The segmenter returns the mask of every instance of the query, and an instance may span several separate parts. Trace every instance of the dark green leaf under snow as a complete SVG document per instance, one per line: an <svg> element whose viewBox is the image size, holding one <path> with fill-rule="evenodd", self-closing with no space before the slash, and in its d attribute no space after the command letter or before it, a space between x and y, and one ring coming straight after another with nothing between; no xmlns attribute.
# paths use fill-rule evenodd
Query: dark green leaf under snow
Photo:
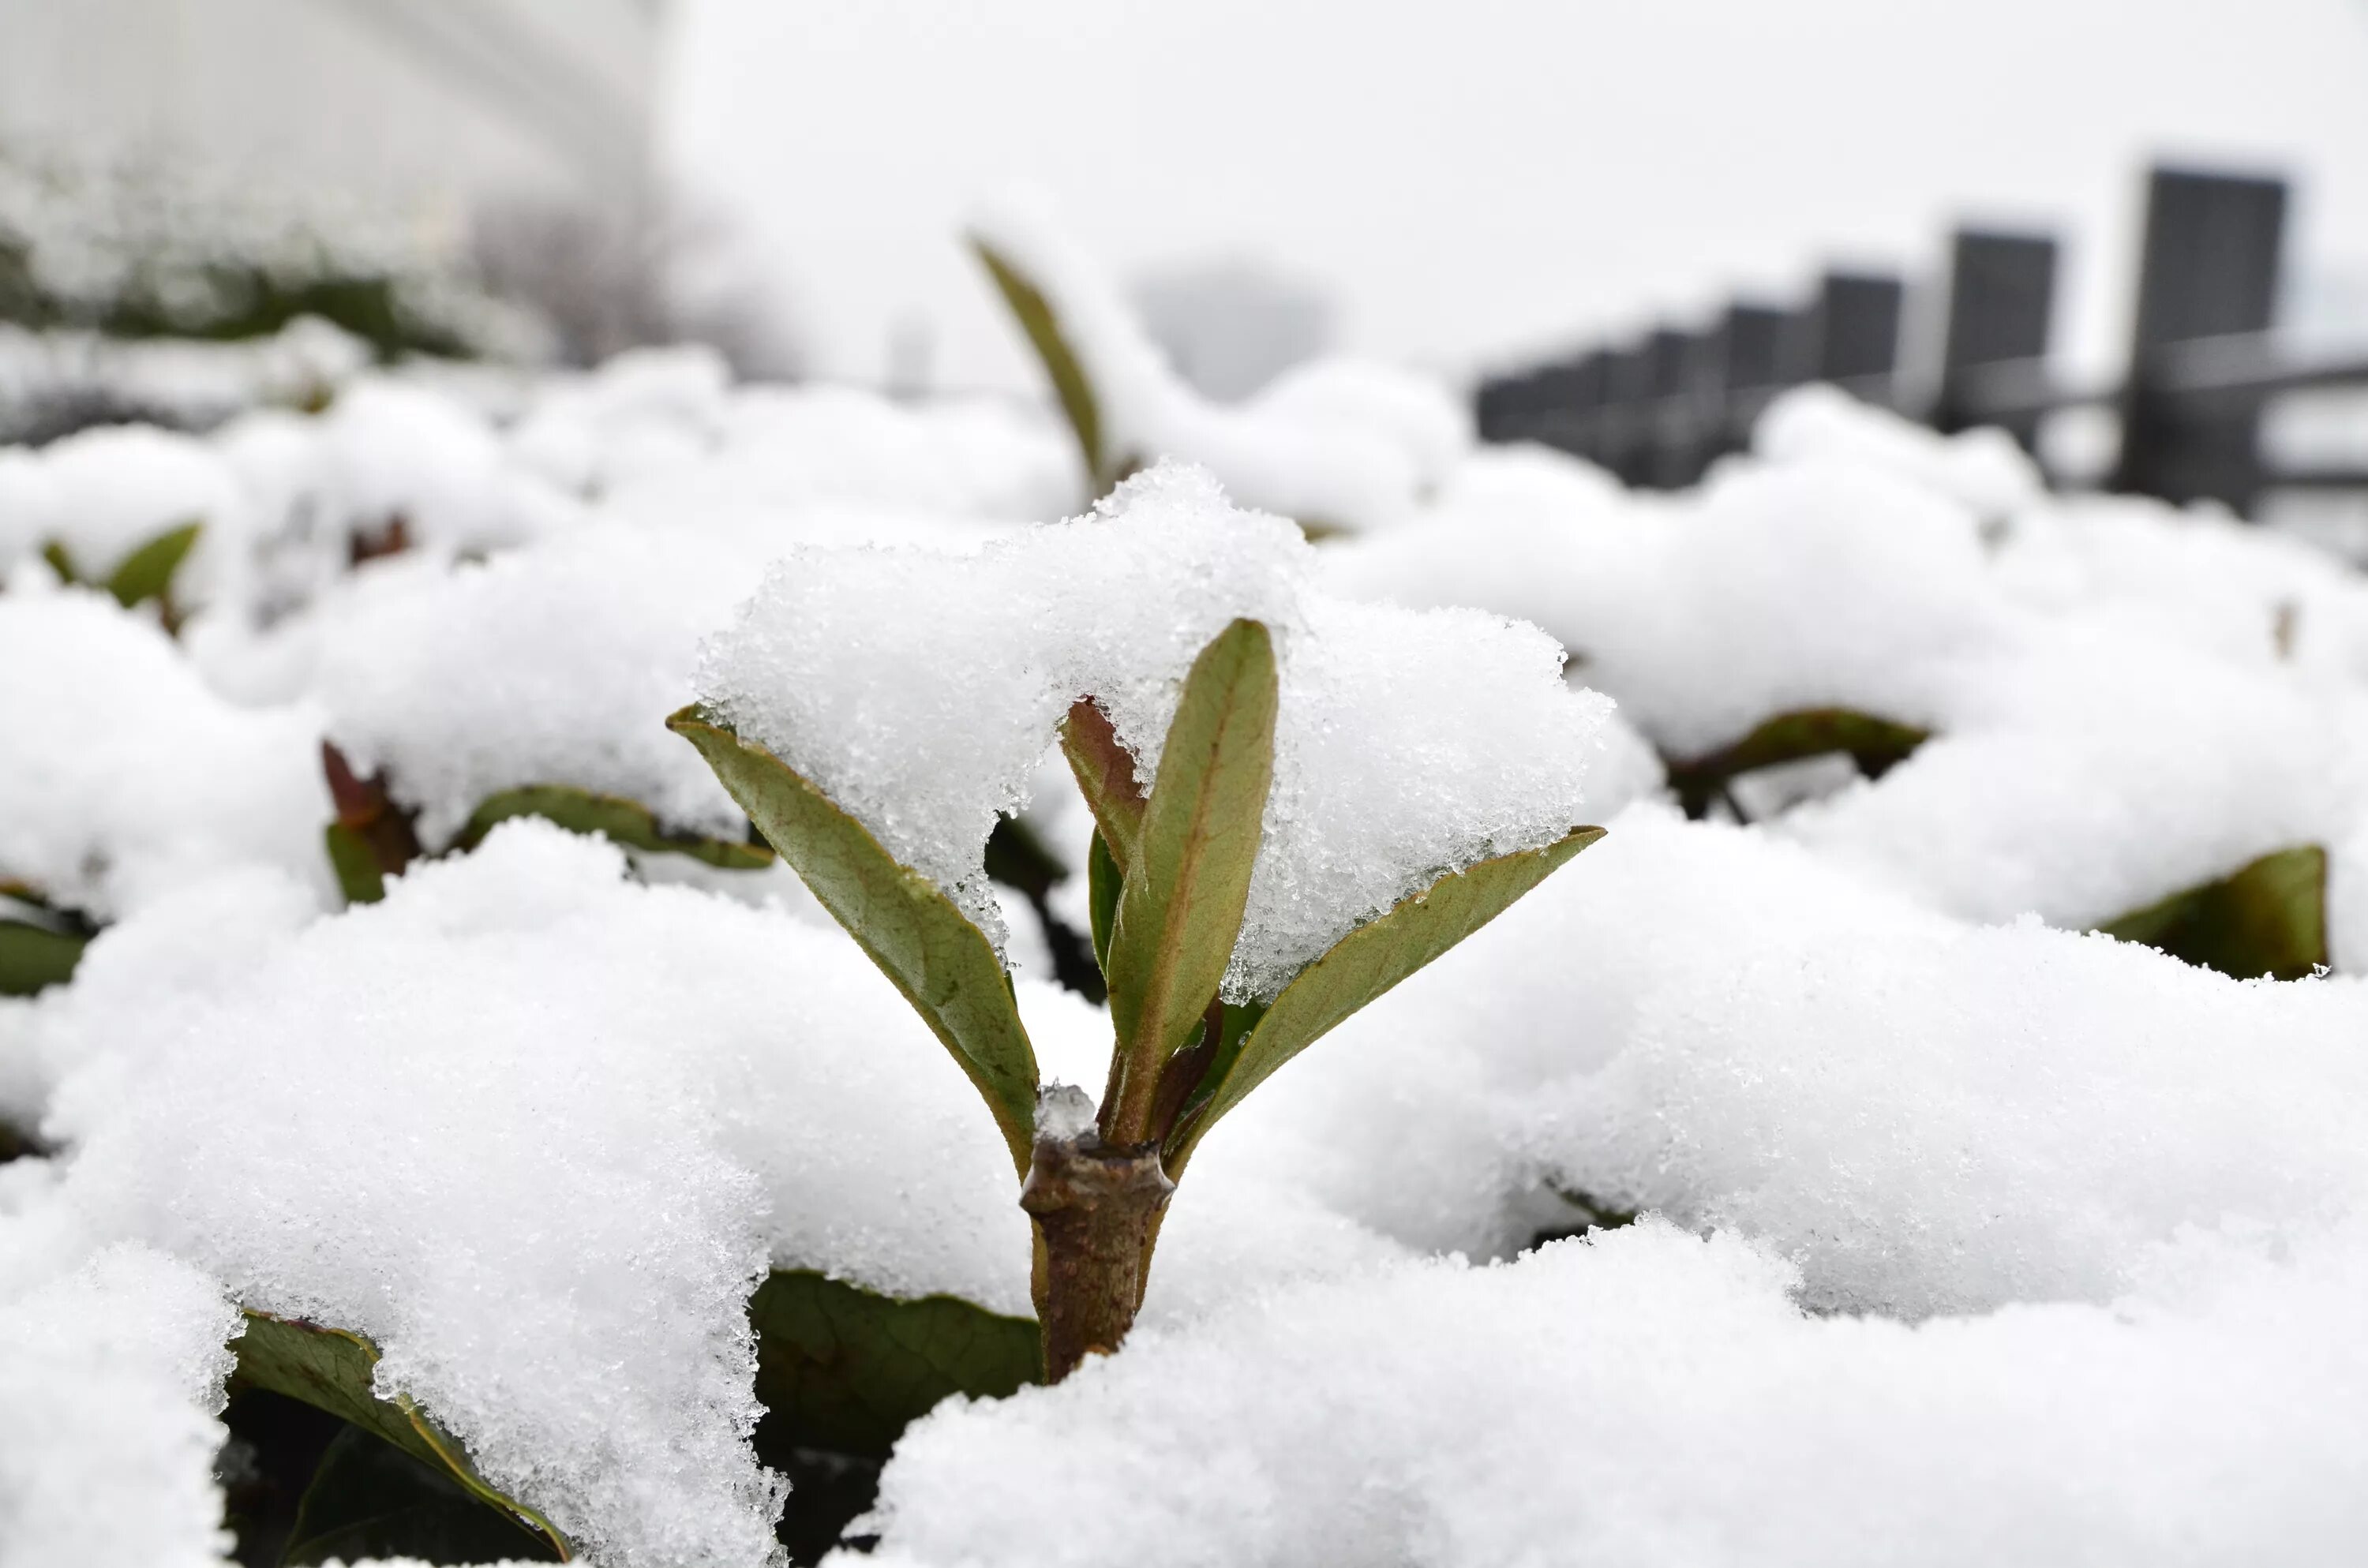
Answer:
<svg viewBox="0 0 2368 1568"><path fill-rule="evenodd" d="M383 1401L373 1391L374 1369L380 1358L376 1346L361 1335L251 1311L245 1313L245 1331L232 1346L237 1357L233 1384L264 1390L312 1404L398 1448L423 1465L439 1471L464 1493L524 1530L542 1538L556 1559L568 1556L565 1540L541 1515L490 1485L475 1473L461 1443L407 1400Z"/></svg>
<svg viewBox="0 0 2368 1568"><path fill-rule="evenodd" d="M80 934L58 930L47 925L17 919L0 919L0 996L29 996L51 985L63 984L71 979L90 939Z"/></svg>
<svg viewBox="0 0 2368 1568"><path fill-rule="evenodd" d="M506 1561L561 1561L552 1543L481 1502L442 1471L359 1426L347 1426L331 1441L302 1500L281 1562L283 1568L303 1568L335 1560L412 1558L437 1564L472 1564Z"/></svg>
<svg viewBox="0 0 2368 1568"><path fill-rule="evenodd" d="M1848 754L1862 776L1875 779L1912 754L1930 735L1925 730L1847 709L1820 707L1770 717L1732 744L1691 759L1665 760L1668 782L1689 817L1702 819L1736 777L1766 767L1835 754Z"/></svg>
<svg viewBox="0 0 2368 1568"><path fill-rule="evenodd" d="M755 1389L767 1410L753 1437L759 1461L789 1476L793 1486L777 1534L795 1562L817 1562L873 1504L882 1464L906 1426L950 1396L1002 1397L1042 1380L1040 1333L1034 1319L1006 1317L950 1295L897 1300L812 1271L776 1271L753 1294L748 1310L758 1353Z"/></svg>
<svg viewBox="0 0 2368 1568"><path fill-rule="evenodd" d="M2227 877L2192 888L2095 927L2110 936L2149 946L2190 963L2244 980L2266 975L2278 980L2299 980L2329 962L2326 916L2327 854L2317 846L2301 846L2262 856Z"/></svg>
<svg viewBox="0 0 2368 1568"><path fill-rule="evenodd" d="M337 886L348 903L372 903L381 901L385 894L385 877L376 850L362 833L341 823L333 822L324 828L324 847Z"/></svg>
<svg viewBox="0 0 2368 1568"><path fill-rule="evenodd" d="M1042 1379L1038 1325L1033 1319L1003 1316L951 1295L900 1301L810 1271L776 1271L754 1292L749 1317L757 1340L757 1392L768 1411L758 1431L759 1449L794 1447L884 1459L906 1426L949 1396L1001 1397Z"/></svg>
<svg viewBox="0 0 2368 1568"><path fill-rule="evenodd" d="M169 594L174 576L201 535L203 524L194 521L165 532L136 548L117 565L105 585L119 603L128 608L154 598L169 604Z"/></svg>
<svg viewBox="0 0 2368 1568"><path fill-rule="evenodd" d="M773 862L774 853L766 845L705 836L666 828L650 809L632 800L564 785L541 784L499 791L481 802L452 844L455 850L472 850L498 823L514 817L537 815L576 833L603 835L617 844L646 851L681 854L723 869L760 869Z"/></svg>

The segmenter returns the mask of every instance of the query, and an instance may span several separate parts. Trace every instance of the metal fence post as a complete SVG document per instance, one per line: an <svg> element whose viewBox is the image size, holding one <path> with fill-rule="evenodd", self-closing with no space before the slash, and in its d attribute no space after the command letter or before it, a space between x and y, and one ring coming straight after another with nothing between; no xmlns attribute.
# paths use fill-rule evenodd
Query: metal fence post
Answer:
<svg viewBox="0 0 2368 1568"><path fill-rule="evenodd" d="M1642 345L1604 350L1605 416L1596 460L1630 486L1643 484L1649 480L1653 452L1650 417L1651 357Z"/></svg>
<svg viewBox="0 0 2368 1568"><path fill-rule="evenodd" d="M1810 356L1809 379L1835 382L1863 393L1874 391L1871 383L1878 377L1887 382L1896 370L1905 285L1896 276L1829 270L1824 275L1808 323Z"/></svg>
<svg viewBox="0 0 2368 1568"><path fill-rule="evenodd" d="M1960 229L1953 237L1940 390L1932 422L1942 432L1953 432L1979 425L1998 425L2009 430L2027 449L2034 449L2039 415L2033 412L2003 417L1986 417L1966 395L1965 371L1988 364L2044 358L2049 343L2058 246L2053 237Z"/></svg>
<svg viewBox="0 0 2368 1568"><path fill-rule="evenodd" d="M1749 437L1749 421L1772 392L1798 381L1806 369L1805 360L1792 351L1801 331L1802 313L1778 306L1736 301L1729 304L1720 328L1721 356L1717 423L1712 457L1746 449Z"/></svg>
<svg viewBox="0 0 2368 1568"><path fill-rule="evenodd" d="M1650 438L1649 482L1658 488L1676 489L1690 483L1700 474L1702 437L1696 377L1702 350L1698 335L1666 327L1650 332L1643 347L1649 365L1645 416Z"/></svg>
<svg viewBox="0 0 2368 1568"><path fill-rule="evenodd" d="M2288 192L2284 181L2157 167L2150 176L2128 381L2122 406L2122 448L2111 486L2117 491L2151 494L2177 503L2214 497L2244 513L2261 486L2258 401L2182 412L2176 400L2150 383L2165 349L2195 339L2265 330L2272 320Z"/></svg>

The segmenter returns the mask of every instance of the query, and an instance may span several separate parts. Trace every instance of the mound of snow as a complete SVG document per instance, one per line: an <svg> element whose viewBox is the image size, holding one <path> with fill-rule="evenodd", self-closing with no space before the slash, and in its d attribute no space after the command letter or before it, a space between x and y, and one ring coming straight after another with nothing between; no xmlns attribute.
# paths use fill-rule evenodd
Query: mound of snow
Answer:
<svg viewBox="0 0 2368 1568"><path fill-rule="evenodd" d="M1081 696L1102 701L1148 786L1190 661L1234 618L1261 619L1278 635L1281 683L1274 781L1228 995L1268 995L1349 930L1450 869L1554 840L1579 824L1584 779L1608 704L1563 683L1561 650L1534 629L1471 611L1411 612L1331 600L1306 586L1313 551L1288 522L1233 508L1203 472L1165 466L1127 483L1091 517L1002 539L973 551L799 550L773 570L730 631L710 642L699 680L703 698L747 738L766 745L865 824L898 859L934 880L992 935L1002 928L984 883L983 847L997 813L1021 807L1062 715Z"/></svg>

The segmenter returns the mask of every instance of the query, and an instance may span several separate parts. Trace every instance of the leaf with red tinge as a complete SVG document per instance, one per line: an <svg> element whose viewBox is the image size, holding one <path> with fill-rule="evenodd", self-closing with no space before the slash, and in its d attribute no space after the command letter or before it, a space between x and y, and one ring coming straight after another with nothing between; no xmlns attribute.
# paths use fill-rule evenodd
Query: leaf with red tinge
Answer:
<svg viewBox="0 0 2368 1568"><path fill-rule="evenodd" d="M1111 722L1095 700L1087 697L1074 703L1060 730L1062 748L1112 860L1121 872L1132 861L1147 804L1136 777L1136 760L1118 738Z"/></svg>

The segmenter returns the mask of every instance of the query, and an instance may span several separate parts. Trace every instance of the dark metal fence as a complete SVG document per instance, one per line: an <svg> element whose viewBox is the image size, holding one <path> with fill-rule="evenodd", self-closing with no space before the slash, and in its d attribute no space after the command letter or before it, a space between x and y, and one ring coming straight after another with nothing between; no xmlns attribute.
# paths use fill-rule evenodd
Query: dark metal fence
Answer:
<svg viewBox="0 0 2368 1568"><path fill-rule="evenodd" d="M2035 451L2040 423L2050 412L2081 406L2111 408L2120 418L2120 453L2105 481L2112 489L2182 501L2211 497L2246 513L2267 488L2368 488L2368 470L2277 468L2262 457L2260 430L2264 404L2283 392L2368 384L2368 353L2300 358L2271 332L2288 204L2283 180L2162 167L2151 172L2127 370L2118 385L2067 385L2047 360L2059 250L2053 236L1964 228L1952 236L1936 365L1919 379L1899 362L1908 290L1898 276L1828 270L1804 304L1735 301L1704 328L1658 328L1635 340L1486 380L1477 392L1477 423L1484 440L1537 440L1601 463L1632 484L1673 488L1694 483L1716 457L1744 447L1755 418L1783 388L1822 381L1946 431L1997 425Z"/></svg>

